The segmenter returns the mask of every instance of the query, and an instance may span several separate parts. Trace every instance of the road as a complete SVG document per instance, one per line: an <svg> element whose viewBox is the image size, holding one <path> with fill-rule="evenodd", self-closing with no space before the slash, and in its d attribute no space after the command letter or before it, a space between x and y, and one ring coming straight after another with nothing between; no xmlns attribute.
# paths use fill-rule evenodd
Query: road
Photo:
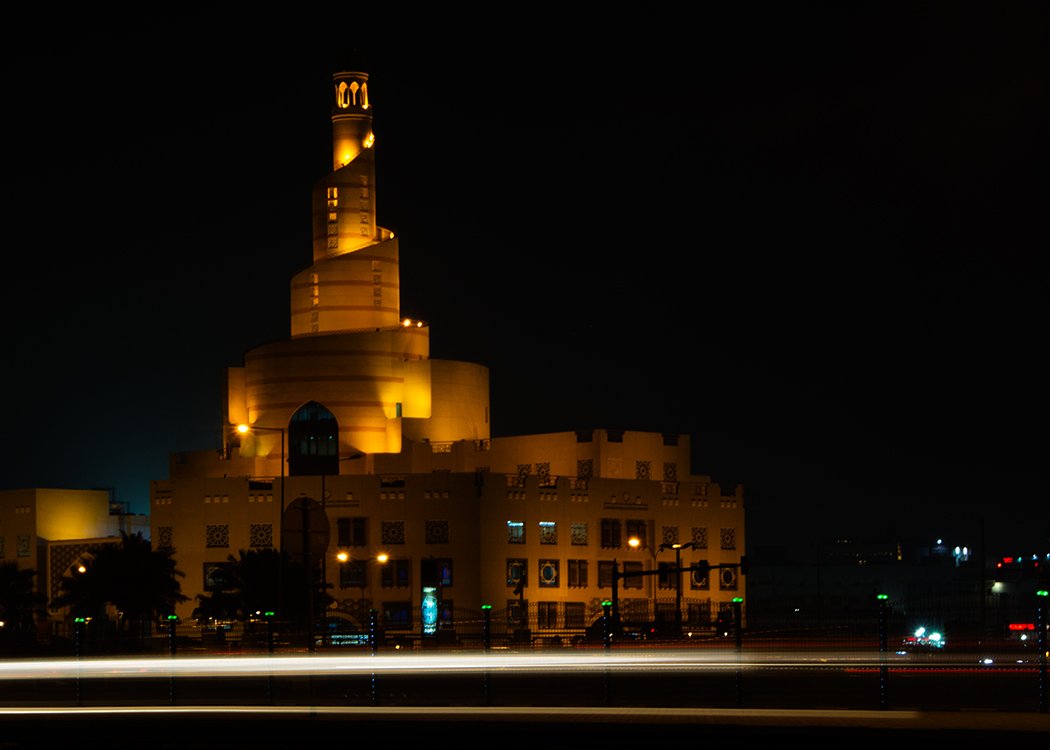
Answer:
<svg viewBox="0 0 1050 750"><path fill-rule="evenodd" d="M841 740L844 733L892 731L897 738L937 733L939 743L956 733L960 741L1003 731L1020 740L1050 731L1050 717L1041 707L1041 665L1004 660L985 665L969 654L945 658L861 653L737 653L732 650L557 650L552 651L376 654L150 658L0 661L0 719L3 723L5 747L27 747L44 732L82 747L94 737L106 737L105 747L123 747L112 733L120 732L156 748L186 746L283 747L302 733L314 740L352 735L383 740L418 732L421 738L469 731L474 741L484 736L504 748L541 731L562 738L616 746L631 738L685 740L701 730L707 739L724 735L738 745L790 739L813 745Z"/></svg>

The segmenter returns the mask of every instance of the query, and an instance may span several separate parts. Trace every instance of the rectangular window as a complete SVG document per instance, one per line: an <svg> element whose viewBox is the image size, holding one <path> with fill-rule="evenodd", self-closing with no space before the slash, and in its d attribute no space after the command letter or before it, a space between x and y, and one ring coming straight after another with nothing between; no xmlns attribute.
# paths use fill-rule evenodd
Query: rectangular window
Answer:
<svg viewBox="0 0 1050 750"><path fill-rule="evenodd" d="M631 562L625 561L623 564L623 572L625 575L622 582L624 589L642 589L644 576L638 575L626 575L633 573L641 573L644 569L642 562Z"/></svg>
<svg viewBox="0 0 1050 750"><path fill-rule="evenodd" d="M386 563L381 565L381 586L384 588L403 588L409 586L410 576L410 560L390 560Z"/></svg>
<svg viewBox="0 0 1050 750"><path fill-rule="evenodd" d="M613 581L613 573L615 564L611 561L599 561L598 565L599 587L602 588L611 588Z"/></svg>
<svg viewBox="0 0 1050 750"><path fill-rule="evenodd" d="M438 606L439 622L441 626L450 626L454 625L454 600L442 598L439 602Z"/></svg>
<svg viewBox="0 0 1050 750"><path fill-rule="evenodd" d="M341 547L360 547L367 546L367 517L345 517L337 519L337 544Z"/></svg>
<svg viewBox="0 0 1050 750"><path fill-rule="evenodd" d="M585 627L586 623L585 616L586 612L584 603L580 602L565 602L565 627Z"/></svg>
<svg viewBox="0 0 1050 750"><path fill-rule="evenodd" d="M641 548L646 548L650 547L647 530L647 521L638 519L631 519L626 521L626 534L628 541L635 539L639 540Z"/></svg>
<svg viewBox="0 0 1050 750"><path fill-rule="evenodd" d="M219 562L221 563L203 563L203 588L205 592L219 592L232 590L235 586L235 578L233 572L229 563Z"/></svg>
<svg viewBox="0 0 1050 750"><path fill-rule="evenodd" d="M665 589L675 588L675 574L671 572L674 566L668 562L659 562L657 571L658 588Z"/></svg>
<svg viewBox="0 0 1050 750"><path fill-rule="evenodd" d="M412 625L411 608L411 602L403 601L383 602L383 622L387 629L409 629Z"/></svg>
<svg viewBox="0 0 1050 750"><path fill-rule="evenodd" d="M622 600L621 605L623 617L629 621L646 621L650 619L649 609L650 601L645 598L634 598Z"/></svg>
<svg viewBox="0 0 1050 750"><path fill-rule="evenodd" d="M549 545L553 545L557 544L557 526L556 522L550 521L539 521L539 540L540 544Z"/></svg>
<svg viewBox="0 0 1050 750"><path fill-rule="evenodd" d="M520 521L508 521L507 524L508 543L515 544L525 544L525 531L524 522Z"/></svg>
<svg viewBox="0 0 1050 750"><path fill-rule="evenodd" d="M710 614L710 606L708 602L699 602L697 603L689 603L687 609L688 623L695 625L705 625L709 624L711 619Z"/></svg>
<svg viewBox="0 0 1050 750"><path fill-rule="evenodd" d="M528 600L509 599L506 606L507 618L507 625L511 627L519 627L527 624L527 616Z"/></svg>
<svg viewBox="0 0 1050 750"><path fill-rule="evenodd" d="M537 627L541 629L553 629L558 627L557 618L557 602L537 602Z"/></svg>
<svg viewBox="0 0 1050 750"><path fill-rule="evenodd" d="M421 561L422 586L432 586L449 587L453 585L453 563L452 558L426 558Z"/></svg>
<svg viewBox="0 0 1050 750"><path fill-rule="evenodd" d="M584 522L580 522L571 524L571 544L575 546L586 546L588 543L588 525Z"/></svg>
<svg viewBox="0 0 1050 750"><path fill-rule="evenodd" d="M365 561L359 561L352 560L339 564L339 584L340 588L366 588L366 565Z"/></svg>
<svg viewBox="0 0 1050 750"><path fill-rule="evenodd" d="M583 559L568 560L568 586L574 588L583 588L588 586L588 561Z"/></svg>
<svg viewBox="0 0 1050 750"><path fill-rule="evenodd" d="M30 535L23 535L17 535L17 557L22 558L26 558L31 556L31 539Z"/></svg>
<svg viewBox="0 0 1050 750"><path fill-rule="evenodd" d="M613 519L603 518L601 521L601 546L604 548L617 548L621 547L621 524L619 519Z"/></svg>

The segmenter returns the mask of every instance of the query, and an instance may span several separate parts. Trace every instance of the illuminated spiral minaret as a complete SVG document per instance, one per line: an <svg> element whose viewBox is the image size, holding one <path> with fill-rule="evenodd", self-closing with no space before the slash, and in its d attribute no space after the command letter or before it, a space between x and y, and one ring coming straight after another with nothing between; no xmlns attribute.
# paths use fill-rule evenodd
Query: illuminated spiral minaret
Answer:
<svg viewBox="0 0 1050 750"><path fill-rule="evenodd" d="M245 355L244 367L229 370L227 401L229 422L285 427L305 403L319 404L338 421L339 456L400 452L403 438L441 442L489 438L488 369L476 364L430 360L429 325L404 319L400 312L398 239L376 223L375 139L367 73L342 70L334 74L332 94L333 171L314 185L312 196L313 234L312 263L294 275L291 284L291 339L257 347ZM255 447L241 445L241 455L273 456L275 448L260 434Z"/></svg>

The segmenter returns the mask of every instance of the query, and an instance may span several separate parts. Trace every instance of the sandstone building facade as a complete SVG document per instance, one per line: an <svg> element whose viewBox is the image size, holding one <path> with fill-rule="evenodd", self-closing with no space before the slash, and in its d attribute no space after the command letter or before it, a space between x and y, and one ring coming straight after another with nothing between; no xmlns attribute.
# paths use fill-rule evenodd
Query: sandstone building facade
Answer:
<svg viewBox="0 0 1050 750"><path fill-rule="evenodd" d="M228 556L242 550L288 547L292 508L306 511L307 543L334 598L333 610L361 624L369 608L380 611L386 630L419 631L426 591L436 595L441 626L451 628L492 605L495 618L524 622L536 633L581 628L595 619L609 595L613 571L654 570L655 574L625 578L618 597L622 614L638 619L666 617L677 598L688 623L707 624L745 592L737 566L744 551L744 508L742 487L723 487L707 476L691 474L689 436L602 429L508 437L490 435L489 371L479 364L430 358L428 323L401 317L398 237L376 224L375 142L367 73L341 70L333 78L333 171L313 186L313 262L291 278L290 337L247 351L242 366L227 369L223 405L223 450L173 454L168 478L152 482L150 516L152 544L174 549L189 600L177 614L189 620L196 596L223 586L222 568ZM687 570L680 585L666 569L678 555L683 567L702 559L714 566L709 575Z"/></svg>

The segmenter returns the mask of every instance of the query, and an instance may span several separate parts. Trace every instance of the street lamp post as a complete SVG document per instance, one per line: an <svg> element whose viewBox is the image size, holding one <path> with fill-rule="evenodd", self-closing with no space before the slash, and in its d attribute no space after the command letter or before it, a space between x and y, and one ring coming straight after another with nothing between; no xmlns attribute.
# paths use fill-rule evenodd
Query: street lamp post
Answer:
<svg viewBox="0 0 1050 750"><path fill-rule="evenodd" d="M284 562L283 519L285 508L285 438L286 430L282 427L268 427L241 423L236 426L237 432L243 435L256 431L280 432L281 453L279 477L280 475L280 515L278 521L279 540L278 545L279 558L278 563L278 601L277 612L283 617L283 572Z"/></svg>
<svg viewBox="0 0 1050 750"><path fill-rule="evenodd" d="M681 549L694 547L694 542L687 542L685 543L663 543L658 546L657 553L665 549L673 549L675 553L675 565L673 573L675 580L675 634L680 636L682 631L682 622L683 618L682 607Z"/></svg>

